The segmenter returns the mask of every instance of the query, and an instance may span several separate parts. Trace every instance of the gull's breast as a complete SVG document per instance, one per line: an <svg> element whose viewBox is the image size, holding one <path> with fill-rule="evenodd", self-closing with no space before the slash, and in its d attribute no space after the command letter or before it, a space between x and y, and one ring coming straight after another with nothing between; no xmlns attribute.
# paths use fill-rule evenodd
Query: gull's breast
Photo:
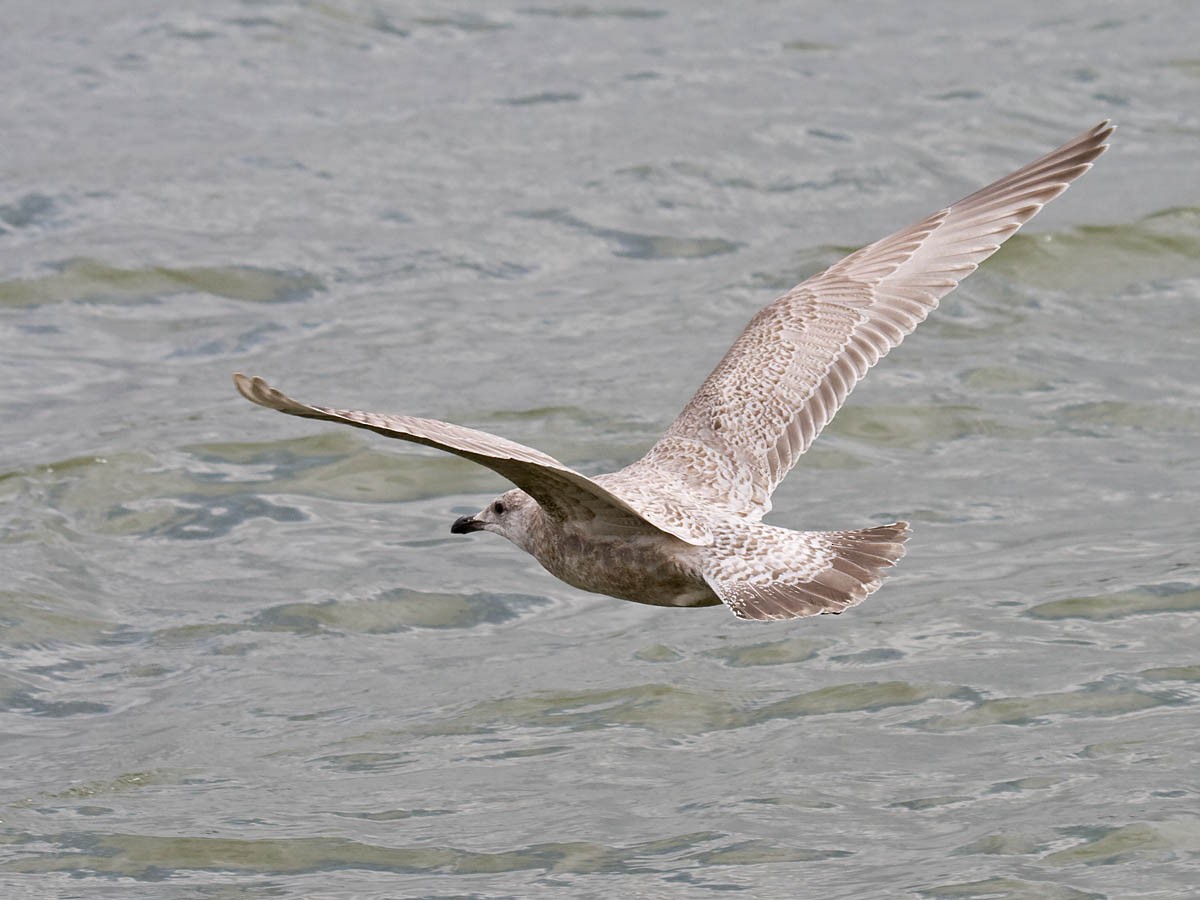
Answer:
<svg viewBox="0 0 1200 900"><path fill-rule="evenodd" d="M665 534L641 534L632 536L594 535L581 528L567 526L530 548L534 556L553 575L576 588L649 605L677 607L712 606L721 602L701 575L698 566L700 549Z"/></svg>

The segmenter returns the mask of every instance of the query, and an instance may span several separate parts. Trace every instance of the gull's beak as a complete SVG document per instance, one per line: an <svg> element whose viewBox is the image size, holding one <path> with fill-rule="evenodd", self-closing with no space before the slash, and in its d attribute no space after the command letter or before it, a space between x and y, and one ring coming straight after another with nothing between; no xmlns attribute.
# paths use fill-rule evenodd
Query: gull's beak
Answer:
<svg viewBox="0 0 1200 900"><path fill-rule="evenodd" d="M450 528L451 534L465 534L480 530L482 527L472 516L462 516L453 522Z"/></svg>

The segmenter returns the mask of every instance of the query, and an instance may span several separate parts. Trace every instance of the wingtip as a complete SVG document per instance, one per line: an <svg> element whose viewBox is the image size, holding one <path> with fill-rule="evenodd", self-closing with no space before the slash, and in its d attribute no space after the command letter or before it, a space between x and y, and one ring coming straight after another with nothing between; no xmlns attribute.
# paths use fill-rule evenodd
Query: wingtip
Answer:
<svg viewBox="0 0 1200 900"><path fill-rule="evenodd" d="M1118 127L1111 120L1106 118L1095 125L1070 144L1080 148L1086 147L1090 148L1090 156L1084 161L1088 163L1087 169L1093 161L1109 149L1110 145L1108 142Z"/></svg>
<svg viewBox="0 0 1200 900"><path fill-rule="evenodd" d="M253 403L276 411L291 412L295 409L302 406L273 387L262 378L257 376L247 376L242 373L234 373L232 377L236 388L243 397Z"/></svg>
<svg viewBox="0 0 1200 900"><path fill-rule="evenodd" d="M251 379L240 371L232 374L233 383L240 394L245 398L250 399L250 394L249 394Z"/></svg>
<svg viewBox="0 0 1200 900"><path fill-rule="evenodd" d="M239 372L233 374L232 378L237 391L246 399L256 404L265 406L270 405L264 401L271 390L270 386L261 378L257 376L251 377Z"/></svg>
<svg viewBox="0 0 1200 900"><path fill-rule="evenodd" d="M1100 146L1106 150L1109 145L1107 142L1115 132L1118 126L1110 119L1106 118L1093 127L1092 132L1096 140L1101 142Z"/></svg>
<svg viewBox="0 0 1200 900"><path fill-rule="evenodd" d="M1066 146L1082 150L1086 147L1089 154L1085 161L1090 162L1106 151L1111 146L1108 142L1114 133L1117 126L1109 119L1103 119Z"/></svg>
<svg viewBox="0 0 1200 900"><path fill-rule="evenodd" d="M1117 126L1109 119L1104 119L1068 145L1066 149L1074 149L1074 159L1077 164L1074 169L1062 172L1061 188L1055 195L1062 193L1070 183L1092 168L1096 160L1110 148L1109 140L1115 131Z"/></svg>

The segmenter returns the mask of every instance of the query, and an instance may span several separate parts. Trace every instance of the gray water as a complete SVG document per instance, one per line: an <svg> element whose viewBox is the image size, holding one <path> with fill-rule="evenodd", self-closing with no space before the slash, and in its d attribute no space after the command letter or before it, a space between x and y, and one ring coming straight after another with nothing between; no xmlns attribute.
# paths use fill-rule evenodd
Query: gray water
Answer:
<svg viewBox="0 0 1200 900"><path fill-rule="evenodd" d="M1189 898L1200 879L1200 385L1199 17L1194 3L533 4L11 1L0 37L0 621L0 893L5 897L171 898L456 897L1053 898ZM878 594L844 616L755 626L723 611L643 607L569 589L494 535L450 536L447 525L506 486L491 473L445 455L252 407L233 393L232 371L256 372L309 401L443 418L503 433L594 474L634 461L663 429L755 310L802 277L1037 156L1107 116L1120 123L1112 150L872 373L778 493L773 522L793 528L856 528L904 517L915 526L909 554Z"/></svg>

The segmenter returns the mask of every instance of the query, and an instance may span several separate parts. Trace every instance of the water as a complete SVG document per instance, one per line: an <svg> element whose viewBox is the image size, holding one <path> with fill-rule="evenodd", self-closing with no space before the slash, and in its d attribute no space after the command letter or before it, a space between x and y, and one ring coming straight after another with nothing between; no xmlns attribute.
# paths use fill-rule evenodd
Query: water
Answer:
<svg viewBox="0 0 1200 900"><path fill-rule="evenodd" d="M1175 898L1193 893L1200 847L1200 576L1194 536L1200 487L1200 216L1195 199L1199 23L1190 3L864 4L851 11L785 4L544 5L224 2L189 7L138 0L97 3L10 3L1 45L5 140L0 178L0 585L3 784L0 890L7 897L652 897ZM261 373L306 400L448 418L525 440L590 473L611 470L643 453L757 308L801 277L1036 156L1107 116L1121 124L1111 151L872 374L778 493L773 522L797 528L859 527L903 517L915 524L908 557L875 597L845 616L755 627L718 610L659 610L572 591L498 538L449 536L448 524L504 487L492 474L450 457L253 408L232 392L231 371Z"/></svg>

